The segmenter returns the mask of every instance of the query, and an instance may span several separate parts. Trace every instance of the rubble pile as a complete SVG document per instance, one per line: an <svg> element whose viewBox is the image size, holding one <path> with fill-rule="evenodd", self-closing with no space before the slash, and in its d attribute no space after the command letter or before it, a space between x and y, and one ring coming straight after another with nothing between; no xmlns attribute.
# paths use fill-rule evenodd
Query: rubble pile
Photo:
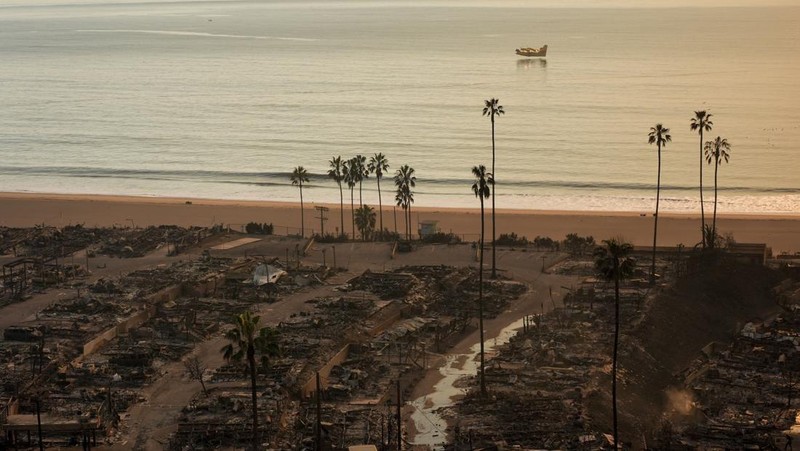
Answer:
<svg viewBox="0 0 800 451"><path fill-rule="evenodd" d="M490 445L494 444L551 449L596 448L607 444L603 427L596 424L590 416L588 405L605 387L598 386L598 377L605 378L610 370L614 311L613 290L608 291L608 284L590 277L580 288L564 297L564 307L558 307L544 315L536 315L526 318L524 327L506 344L498 348L498 354L486 364L486 383L491 396L488 401L480 396L476 377L470 378L468 396L446 414L454 419L458 427L452 431L453 449L461 449L469 443ZM641 314L639 299L644 295L636 289L625 285L620 305L621 322L627 326ZM560 274L585 275L587 264L579 260L560 265Z"/></svg>
<svg viewBox="0 0 800 451"><path fill-rule="evenodd" d="M663 441L695 448L732 448L770 449L783 444L786 431L796 424L797 411L797 383L800 379L800 310L795 307L768 321L747 323L729 348L719 351L708 349L712 356L699 358L684 372L684 386L692 396L687 414L693 419L687 427L676 427L671 436L660 437Z"/></svg>
<svg viewBox="0 0 800 451"><path fill-rule="evenodd" d="M74 225L66 226L60 229L52 226L40 225L32 228L18 229L0 227L0 254L12 254L18 257L39 257L50 259L63 257L102 241L111 238L123 229L106 229L86 228L81 225Z"/></svg>
<svg viewBox="0 0 800 451"><path fill-rule="evenodd" d="M460 430L469 434L476 443L500 443L552 449L602 444L602 434L593 428L584 408L585 397L589 395L595 370L608 365L610 357L610 334L596 328L603 315L586 312L575 313L571 327L557 322L554 314L544 317L545 324L533 326L528 330L519 334L507 345L501 348L500 355L491 361L486 371L487 384L493 400L486 402L474 389L458 407L454 416L458 418Z"/></svg>
<svg viewBox="0 0 800 451"><path fill-rule="evenodd" d="M52 287L78 287L82 286L82 281L88 274L84 266L65 262L66 259L47 259L40 257L25 257L2 265L0 276L0 306L25 300L33 293Z"/></svg>
<svg viewBox="0 0 800 451"><path fill-rule="evenodd" d="M213 291L214 282L229 266L242 263L232 259L207 259L177 263L170 266L132 273L114 280L99 280L83 293L51 304L22 325L6 327L0 347L0 383L11 393L17 394L15 402L25 404L33 389L47 393L46 414L54 418L75 418L75 412L82 412L103 423L106 429L115 427L118 413L140 399L140 389L156 376L164 363L180 359L199 342L218 332L220 324L229 320L232 311L241 311L249 308L250 302L229 299L201 298L190 294ZM48 435L49 443L61 443L57 437ZM64 435L63 444L75 438ZM21 408L21 413L31 413L25 408ZM35 376L36 384L30 385Z"/></svg>
<svg viewBox="0 0 800 451"><path fill-rule="evenodd" d="M405 272L384 273L378 272L372 272L367 269L363 274L352 279L348 282L353 289L368 291L374 293L382 299L395 299L405 297L414 286L418 283L418 279L412 274Z"/></svg>
<svg viewBox="0 0 800 451"><path fill-rule="evenodd" d="M456 317L473 316L477 315L478 279L475 268L459 268L442 265L436 266L412 266L400 268L393 272L383 273L368 271L347 283L353 288L369 291L377 295L382 299L400 299L406 304L414 308L417 313L424 315L439 315ZM494 317L505 309L509 301L516 298L526 291L524 284L508 280L494 280L484 279L484 313L487 318Z"/></svg>
<svg viewBox="0 0 800 451"><path fill-rule="evenodd" d="M130 258L141 257L166 245L172 246L169 250L170 255L175 255L186 248L196 244L211 235L211 231L205 228L197 227L187 228L176 226L152 226L142 229L126 230L126 233L108 238L98 245L94 253L122 258Z"/></svg>
<svg viewBox="0 0 800 451"><path fill-rule="evenodd" d="M90 256L97 254L124 258L141 257L154 250L166 245L170 245L170 254L174 255L198 243L212 235L216 230L199 227L186 228L175 226L153 226L142 229L132 228L88 228L79 224L65 226L61 228L42 225L31 228L14 228L0 227L0 255L9 254L19 257L40 257L48 259L65 257L79 250L86 249Z"/></svg>

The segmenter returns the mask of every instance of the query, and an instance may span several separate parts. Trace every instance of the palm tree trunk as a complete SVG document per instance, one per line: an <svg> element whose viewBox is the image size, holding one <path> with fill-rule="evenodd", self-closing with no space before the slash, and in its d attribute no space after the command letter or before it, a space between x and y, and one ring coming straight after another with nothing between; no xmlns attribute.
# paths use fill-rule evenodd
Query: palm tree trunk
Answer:
<svg viewBox="0 0 800 451"><path fill-rule="evenodd" d="M363 207L363 198L362 185L362 181L359 181L359 193L360 203L360 207Z"/></svg>
<svg viewBox="0 0 800 451"><path fill-rule="evenodd" d="M704 163L703 154L703 130L701 126L700 131L700 195L701 217L701 227L702 247L706 248L705 231L704 206L703 178L703 161Z"/></svg>
<svg viewBox="0 0 800 451"><path fill-rule="evenodd" d="M717 210L718 188L718 180L719 154L719 150L715 159L714 184L714 206L712 226L712 232L713 230L712 238L715 242L714 244L716 245L717 238L716 225Z"/></svg>
<svg viewBox="0 0 800 451"><path fill-rule="evenodd" d="M352 228L352 238L354 241L356 236L355 229L355 219L354 198L354 192L353 187L350 188L351 192L351 206Z"/></svg>
<svg viewBox="0 0 800 451"><path fill-rule="evenodd" d="M301 236L304 237L304 215L303 200L302 187L302 183L301 181L299 186L300 188L301 209Z"/></svg>
<svg viewBox="0 0 800 451"><path fill-rule="evenodd" d="M652 255L651 278L651 283L655 283L655 272L656 254L656 250L659 208L660 194L660 185L661 163L661 145L659 142L658 147L658 165L657 188L657 194L655 216L654 229L653 248Z"/></svg>
<svg viewBox="0 0 800 451"><path fill-rule="evenodd" d="M481 396L485 397L487 393L486 388L484 374L484 337L483 314L483 264L484 258L483 254L484 238L484 201L483 201L482 192L479 196L481 205L481 228L479 252L479 306L479 319L480 341L480 386Z"/></svg>
<svg viewBox="0 0 800 451"><path fill-rule="evenodd" d="M380 184L380 177L377 177L377 184L379 196L379 203L380 225L380 239L383 240L383 230L384 232L383 225L382 206L382 202Z"/></svg>
<svg viewBox="0 0 800 451"><path fill-rule="evenodd" d="M252 439L252 446L254 451L258 449L258 422L257 399L256 376L255 355L255 351L252 344L250 344L247 351L247 355L248 363L250 367L251 385L252 409L253 420L252 431L253 434Z"/></svg>
<svg viewBox="0 0 800 451"><path fill-rule="evenodd" d="M344 224L344 220L343 199L343 192L341 184L341 182L339 182L340 196L340 211L341 227L340 234L345 234Z"/></svg>
<svg viewBox="0 0 800 451"><path fill-rule="evenodd" d="M612 405L613 427L613 432L615 449L619 449L617 411L617 366L618 354L619 332L620 325L619 316L619 306L620 302L619 287L619 260L615 256L614 261L615 287L615 319L614 344L612 362Z"/></svg>
<svg viewBox="0 0 800 451"><path fill-rule="evenodd" d="M401 206L403 213L404 231L403 236L405 236L405 239L408 240L408 218L406 208L407 208L405 203L402 203Z"/></svg>
<svg viewBox="0 0 800 451"><path fill-rule="evenodd" d="M408 240L410 241L412 238L412 222L411 206L410 202L409 202L407 210L408 218L407 225L408 223Z"/></svg>
<svg viewBox="0 0 800 451"><path fill-rule="evenodd" d="M496 278L496 236L495 199L496 184L495 167L495 128L494 113L491 117L492 135L492 175L495 181L491 189L492 199L492 271L491 275L492 279Z"/></svg>

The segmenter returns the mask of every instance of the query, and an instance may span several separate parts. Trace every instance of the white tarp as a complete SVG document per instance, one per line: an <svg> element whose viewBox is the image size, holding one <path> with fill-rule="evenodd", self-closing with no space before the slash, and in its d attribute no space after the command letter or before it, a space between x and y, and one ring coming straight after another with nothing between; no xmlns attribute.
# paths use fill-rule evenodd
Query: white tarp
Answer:
<svg viewBox="0 0 800 451"><path fill-rule="evenodd" d="M257 286L261 286L270 283L275 283L279 278L287 273L287 272L279 268L269 265L262 264L256 267L253 274L253 283Z"/></svg>

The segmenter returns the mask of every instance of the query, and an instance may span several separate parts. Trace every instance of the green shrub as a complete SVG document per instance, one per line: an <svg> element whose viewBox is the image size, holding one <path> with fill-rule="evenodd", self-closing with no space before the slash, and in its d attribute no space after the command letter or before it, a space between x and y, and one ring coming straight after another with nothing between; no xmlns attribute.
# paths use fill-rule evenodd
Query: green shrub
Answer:
<svg viewBox="0 0 800 451"><path fill-rule="evenodd" d="M519 237L513 232L509 234L501 234L496 241L496 245L509 246L527 246L529 242L525 236Z"/></svg>
<svg viewBox="0 0 800 451"><path fill-rule="evenodd" d="M250 234L271 235L274 233L274 228L273 224L267 224L265 223L261 224L253 222L249 222L251 223L246 224L245 229L246 233Z"/></svg>
<svg viewBox="0 0 800 451"><path fill-rule="evenodd" d="M452 233L437 232L426 236L421 239L422 243L449 244L456 244L461 242L461 238Z"/></svg>

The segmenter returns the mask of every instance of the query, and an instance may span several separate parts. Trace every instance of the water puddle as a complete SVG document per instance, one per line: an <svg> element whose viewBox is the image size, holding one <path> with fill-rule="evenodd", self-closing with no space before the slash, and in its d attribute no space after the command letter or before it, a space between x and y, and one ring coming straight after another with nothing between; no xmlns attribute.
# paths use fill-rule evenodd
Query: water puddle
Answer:
<svg viewBox="0 0 800 451"><path fill-rule="evenodd" d="M435 450L442 450L447 441L446 422L436 411L442 408L452 406L457 397L465 395L467 389L456 387L456 382L463 377L475 376L478 372L479 362L480 343L475 343L467 354L448 354L446 362L438 369L443 377L433 388L433 392L413 400L411 404L415 409L411 417L417 433L411 442L416 445L426 445ZM524 320L521 318L502 329L498 337L486 340L485 351L487 359L491 356L495 348L508 342L518 329L523 327Z"/></svg>

